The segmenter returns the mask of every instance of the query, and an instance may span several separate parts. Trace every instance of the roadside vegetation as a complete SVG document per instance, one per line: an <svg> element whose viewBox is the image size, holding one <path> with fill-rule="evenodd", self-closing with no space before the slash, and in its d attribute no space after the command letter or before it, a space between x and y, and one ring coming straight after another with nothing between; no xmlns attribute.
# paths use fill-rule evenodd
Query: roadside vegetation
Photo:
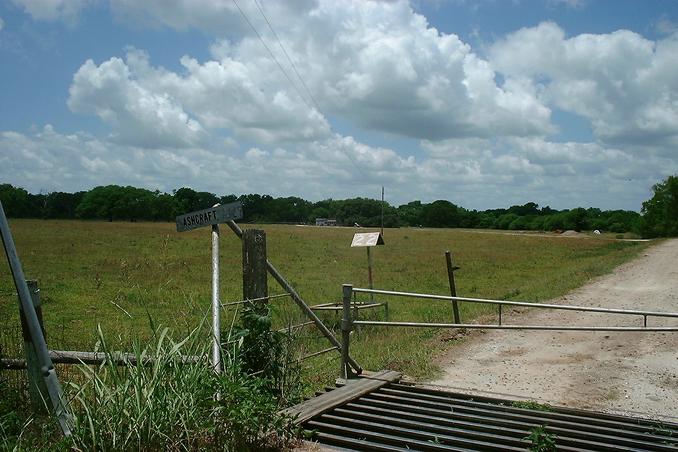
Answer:
<svg viewBox="0 0 678 452"><path fill-rule="evenodd" d="M104 354L106 362L97 366L80 365L72 366L78 373L64 383L64 397L69 400L72 414L72 437L62 438L53 418L21 408L27 402L25 393L16 390L0 379L0 450L207 450L246 451L279 450L297 441L299 432L291 417L281 414L279 410L300 399L289 399L290 395L300 394L298 379L290 379L289 375L299 369L286 367L285 354L272 356L267 369L287 368L286 379L280 380L282 373L269 371L262 375L248 373L242 336L236 336L233 330L226 331L222 356L223 373L215 374L208 360L209 346L202 324L181 340L175 340L168 328L153 326L152 338L142 344L138 339L129 344L135 359L118 366L115 351L110 348L100 328L95 350Z"/></svg>

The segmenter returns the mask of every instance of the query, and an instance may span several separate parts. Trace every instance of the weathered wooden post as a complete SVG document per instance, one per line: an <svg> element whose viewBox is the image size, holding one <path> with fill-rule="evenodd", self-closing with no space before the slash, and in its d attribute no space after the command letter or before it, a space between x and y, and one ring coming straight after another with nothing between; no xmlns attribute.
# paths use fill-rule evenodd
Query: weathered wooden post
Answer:
<svg viewBox="0 0 678 452"><path fill-rule="evenodd" d="M268 301L264 298L268 296L267 275L267 261L266 234L264 230L250 229L243 230L242 250L243 268L243 299L250 300L259 300L252 303L251 307L260 315L268 313L267 305Z"/></svg>
<svg viewBox="0 0 678 452"><path fill-rule="evenodd" d="M263 372L268 368L274 368L275 352L271 347L271 335L268 299L266 234L264 230L248 229L243 231L242 244L243 274L243 298L251 301L245 305L243 313L243 325L247 332L244 344L243 354L246 371L253 373Z"/></svg>
<svg viewBox="0 0 678 452"><path fill-rule="evenodd" d="M353 325L351 315L351 297L353 290L353 286L345 283L342 287L343 295L342 299L343 307L342 313L343 311L341 326L342 335L341 352L341 362L340 377L345 380L353 376L354 375L349 364L349 359L350 355L349 351L350 341L350 335Z"/></svg>
<svg viewBox="0 0 678 452"><path fill-rule="evenodd" d="M450 292L452 297L457 297L454 275L454 271L459 269L460 267L452 265L452 260L450 251L449 250L445 252L447 268L448 277L450 288ZM458 324L460 323L460 316L458 306L458 302L453 299L452 303L454 319L454 322Z"/></svg>
<svg viewBox="0 0 678 452"><path fill-rule="evenodd" d="M34 411L45 411L49 400L49 394L43 377L40 368L35 346L29 330L27 320L22 306L20 302L20 313L24 353L27 365L27 373L29 385L29 393ZM27 280L26 283L28 287L33 307L35 311L39 325L44 337L46 339L42 316L42 312L38 284L36 280Z"/></svg>

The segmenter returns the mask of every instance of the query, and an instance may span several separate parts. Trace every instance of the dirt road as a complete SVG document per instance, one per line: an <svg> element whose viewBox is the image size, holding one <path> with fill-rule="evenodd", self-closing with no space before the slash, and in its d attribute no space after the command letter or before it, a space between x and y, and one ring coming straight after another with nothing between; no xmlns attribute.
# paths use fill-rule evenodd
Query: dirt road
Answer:
<svg viewBox="0 0 678 452"><path fill-rule="evenodd" d="M469 392L487 391L526 398L556 405L646 416L678 421L678 333L497 331L489 330L472 332L460 345L453 347L439 359L445 374L430 383ZM564 304L678 312L678 238L647 249L641 257L619 267L611 274L594 281L568 295L550 302ZM642 317L530 309L504 316L504 323L543 324L642 325ZM648 325L678 325L678 319L648 319Z"/></svg>

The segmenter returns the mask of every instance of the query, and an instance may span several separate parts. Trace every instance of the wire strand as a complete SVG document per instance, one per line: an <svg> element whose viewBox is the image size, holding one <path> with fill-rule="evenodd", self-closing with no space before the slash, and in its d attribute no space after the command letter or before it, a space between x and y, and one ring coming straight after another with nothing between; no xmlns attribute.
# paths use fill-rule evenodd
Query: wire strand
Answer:
<svg viewBox="0 0 678 452"><path fill-rule="evenodd" d="M246 14L239 5L236 0L232 0L232 1L244 19L257 36L271 57L292 86L304 103L310 110L314 109L307 100L301 93L297 86L292 79L285 70L276 57L261 35L256 28L249 19Z"/></svg>
<svg viewBox="0 0 678 452"><path fill-rule="evenodd" d="M304 80L301 76L294 62L289 55L277 33L274 29L271 23L268 18L265 14L258 0L254 0L255 3L260 13L266 22L270 30L276 39L280 47L305 90L308 95L312 101L318 111L321 112L320 108L317 102Z"/></svg>

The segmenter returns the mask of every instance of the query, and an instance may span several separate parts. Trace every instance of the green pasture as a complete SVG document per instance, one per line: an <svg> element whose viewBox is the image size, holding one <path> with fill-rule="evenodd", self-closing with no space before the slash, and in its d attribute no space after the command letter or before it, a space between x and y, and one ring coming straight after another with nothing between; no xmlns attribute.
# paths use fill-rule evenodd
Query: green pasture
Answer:
<svg viewBox="0 0 678 452"><path fill-rule="evenodd" d="M92 350L96 341L96 324L100 324L110 343L125 349L134 337L146 338L151 330L150 321L173 328L176 333L188 332L210 311L211 271L209 228L177 234L174 224L40 220L14 220L10 223L27 278L39 280L48 344L53 349ZM457 293L464 296L533 301L539 301L562 295L640 253L649 243L626 242L590 236L569 238L545 235L488 233L449 229L402 228L385 230L386 245L373 250L375 288L449 295L444 252L451 249L455 264L462 268L456 272ZM357 287L367 287L366 249L349 248L355 229L278 225L243 225L266 230L268 257L309 303L316 304L341 300L341 283L350 283ZM352 337L352 355L367 369L393 368L417 377L430 376L436 371L430 355L445 345L439 332L428 330L378 329L364 328ZM225 224L221 229L221 297L223 303L242 299L241 243ZM452 321L450 303L394 298L389 300L391 320L430 321ZM5 257L0 260L0 312L4 339L18 328L17 301ZM311 382L319 384L338 374L338 354L334 353L306 361L307 374ZM279 327L304 321L293 301L283 298L273 300L275 325ZM300 354L329 347L312 327L299 332ZM462 320L470 320L490 311L483 305L461 304ZM237 318L237 311L231 308L222 314L224 328ZM337 331L338 315L326 313L321 316ZM382 319L383 310L361 311L361 315ZM282 293L282 289L269 277L270 294Z"/></svg>

